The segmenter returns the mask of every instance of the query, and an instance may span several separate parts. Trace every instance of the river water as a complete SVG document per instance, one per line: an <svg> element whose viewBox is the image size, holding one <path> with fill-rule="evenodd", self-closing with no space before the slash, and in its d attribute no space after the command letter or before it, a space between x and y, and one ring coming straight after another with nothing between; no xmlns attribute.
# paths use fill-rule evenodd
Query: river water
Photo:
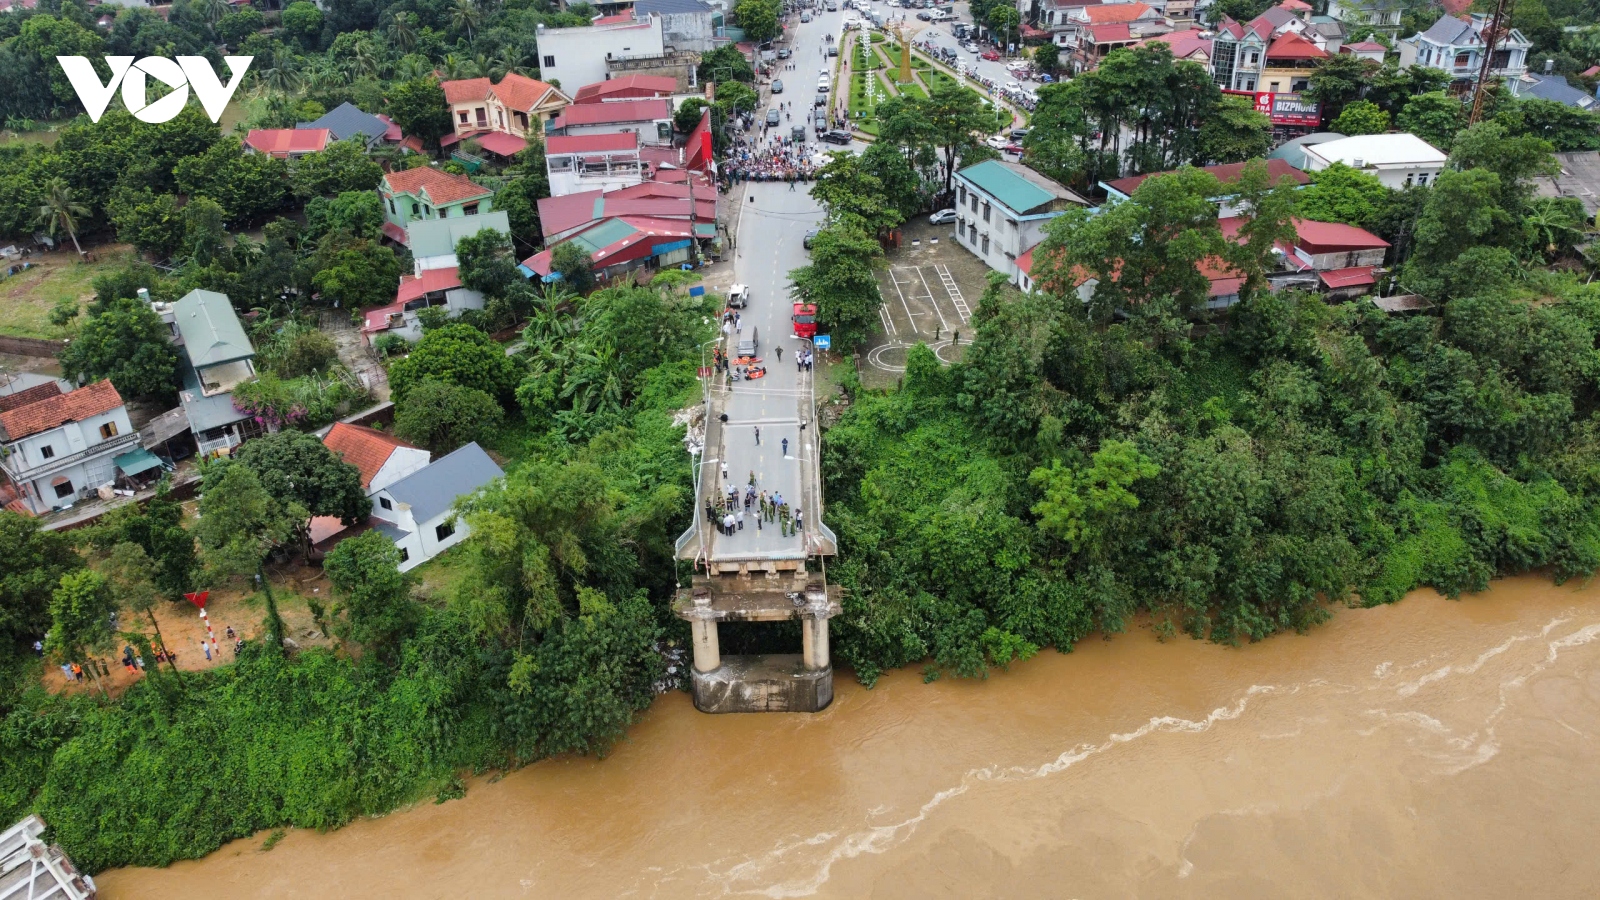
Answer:
<svg viewBox="0 0 1600 900"><path fill-rule="evenodd" d="M122 869L101 875L102 898L639 898L758 897L997 898L1594 897L1600 886L1600 588L1518 577L1456 602L1419 591L1393 607L1340 611L1325 627L1234 649L1183 638L1160 644L1148 629L1082 643L1071 655L1048 653L984 682L922 682L916 671L894 672L870 692L841 676L832 707L818 715L705 716L679 693L661 698L610 758L543 761L493 783L474 781L464 799L416 807L326 834L294 831L266 853L260 835L166 870Z"/></svg>

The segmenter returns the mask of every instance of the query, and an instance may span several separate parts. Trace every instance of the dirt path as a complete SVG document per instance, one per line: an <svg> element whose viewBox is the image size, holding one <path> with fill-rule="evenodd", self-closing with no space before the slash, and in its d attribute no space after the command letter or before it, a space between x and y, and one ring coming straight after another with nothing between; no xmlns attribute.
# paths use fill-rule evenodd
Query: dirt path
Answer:
<svg viewBox="0 0 1600 900"><path fill-rule="evenodd" d="M357 373L363 380L375 401L380 402L390 400L390 389L385 368L370 351L359 329L353 324L348 312L343 310L329 310L320 317L319 327L334 340L340 361L353 372Z"/></svg>

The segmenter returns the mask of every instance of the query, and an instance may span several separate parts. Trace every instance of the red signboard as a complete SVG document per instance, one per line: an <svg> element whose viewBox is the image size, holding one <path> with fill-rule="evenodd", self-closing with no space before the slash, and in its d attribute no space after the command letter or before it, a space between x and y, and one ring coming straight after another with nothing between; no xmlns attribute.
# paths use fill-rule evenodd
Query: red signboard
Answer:
<svg viewBox="0 0 1600 900"><path fill-rule="evenodd" d="M1273 125L1284 125L1316 127L1322 123L1319 103L1305 99L1298 93L1252 92L1238 91L1224 91L1228 93L1251 98L1257 111L1269 116Z"/></svg>
<svg viewBox="0 0 1600 900"><path fill-rule="evenodd" d="M712 372L711 367L698 367L698 378L706 378L711 376Z"/></svg>
<svg viewBox="0 0 1600 900"><path fill-rule="evenodd" d="M184 597L199 608L203 610L208 599L209 591L203 591L195 593L186 593Z"/></svg>

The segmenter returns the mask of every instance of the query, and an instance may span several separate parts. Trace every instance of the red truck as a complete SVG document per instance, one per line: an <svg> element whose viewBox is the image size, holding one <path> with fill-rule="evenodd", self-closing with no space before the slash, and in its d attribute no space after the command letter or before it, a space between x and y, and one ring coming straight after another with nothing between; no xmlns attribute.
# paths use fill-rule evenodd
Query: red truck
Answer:
<svg viewBox="0 0 1600 900"><path fill-rule="evenodd" d="M814 337L817 333L816 316L818 307L814 304L795 302L793 306L793 313L794 333L797 337L806 338Z"/></svg>

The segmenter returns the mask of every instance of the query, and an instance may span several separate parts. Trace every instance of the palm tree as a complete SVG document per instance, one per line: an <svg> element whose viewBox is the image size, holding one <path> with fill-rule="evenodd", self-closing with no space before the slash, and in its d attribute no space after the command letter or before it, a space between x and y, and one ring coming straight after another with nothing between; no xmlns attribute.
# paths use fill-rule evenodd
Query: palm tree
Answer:
<svg viewBox="0 0 1600 900"><path fill-rule="evenodd" d="M1524 221L1542 247L1545 256L1554 257L1560 253L1564 245L1571 245L1582 234L1581 221L1576 220L1562 207L1555 203L1545 202L1533 205Z"/></svg>
<svg viewBox="0 0 1600 900"><path fill-rule="evenodd" d="M222 18L230 12L232 8L226 0L198 0L199 11L208 24L214 27Z"/></svg>
<svg viewBox="0 0 1600 900"><path fill-rule="evenodd" d="M47 227L49 234L53 239L62 228L67 231L79 256L83 253L76 236L79 217L89 215L88 207L73 198L71 189L64 179L58 176L50 179L44 184L44 197L37 214L37 223Z"/></svg>
<svg viewBox="0 0 1600 900"><path fill-rule="evenodd" d="M441 65L447 80L456 80L480 76L481 72L477 70L475 64L472 60L464 59L457 54L447 53L441 61Z"/></svg>
<svg viewBox="0 0 1600 900"><path fill-rule="evenodd" d="M304 77L305 83L313 89L324 90L331 90L346 84L347 76L338 68L325 58L320 58Z"/></svg>
<svg viewBox="0 0 1600 900"><path fill-rule="evenodd" d="M368 76L376 76L380 68L380 60L370 42L363 41L356 44L350 58L350 66L357 75Z"/></svg>
<svg viewBox="0 0 1600 900"><path fill-rule="evenodd" d="M395 68L395 74L398 79L408 81L426 77L433 72L433 67L426 59L414 54L408 54L399 61Z"/></svg>
<svg viewBox="0 0 1600 900"><path fill-rule="evenodd" d="M451 23L458 30L466 31L469 41L473 39L473 30L482 22L482 11L474 0L457 0L451 12Z"/></svg>
<svg viewBox="0 0 1600 900"><path fill-rule="evenodd" d="M397 12L393 17L389 33L390 41L403 53L408 53L415 48L417 40L417 33L415 28L412 24L412 18L410 14Z"/></svg>
<svg viewBox="0 0 1600 900"><path fill-rule="evenodd" d="M273 91L284 94L293 93L300 85L303 79L296 63L290 58L274 59L272 66L258 72L258 87L261 93Z"/></svg>

